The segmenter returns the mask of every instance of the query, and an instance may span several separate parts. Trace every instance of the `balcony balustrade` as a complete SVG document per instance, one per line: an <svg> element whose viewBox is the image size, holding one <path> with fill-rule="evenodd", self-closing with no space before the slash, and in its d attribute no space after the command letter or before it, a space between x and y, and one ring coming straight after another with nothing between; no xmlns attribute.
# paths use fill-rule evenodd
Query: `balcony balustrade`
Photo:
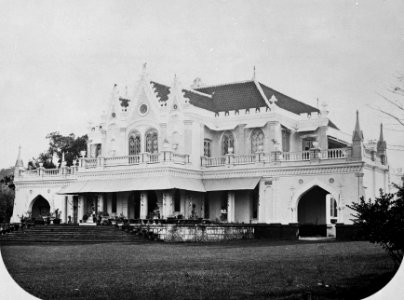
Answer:
<svg viewBox="0 0 404 300"><path fill-rule="evenodd" d="M33 170L20 170L17 176L22 178L39 177L57 177L62 178L75 177L80 170L93 170L105 169L122 166L131 166L153 164L176 164L185 165L190 164L190 156L187 154L180 154L169 151L162 151L158 153L143 153L136 155L108 157L86 158L81 158L80 166L64 167L53 169L48 169L40 168ZM260 165L293 162L309 162L327 160L348 160L351 156L351 148L339 148L337 149L329 149L325 150L315 149L309 151L295 152L259 152L255 154L247 154L241 155L229 154L217 157L201 157L201 166L206 168L213 167L256 164Z"/></svg>
<svg viewBox="0 0 404 300"><path fill-rule="evenodd" d="M82 158L82 162L81 166L86 169L101 168L121 166L125 166L145 164L152 164L172 162L172 163L185 165L190 163L189 154L181 154L175 153L171 151L162 151L158 153L142 153L137 155L121 156L108 157L86 158Z"/></svg>
<svg viewBox="0 0 404 300"><path fill-rule="evenodd" d="M351 148L338 148L336 149L329 149L325 150L315 149L309 151L295 152L273 152L269 153L265 152L257 152L256 154L244 155L226 154L228 155L217 157L201 157L201 167L215 167L229 165L240 165L260 163L283 162L294 162L309 161L317 159L320 160L337 160L346 159L351 157Z"/></svg>

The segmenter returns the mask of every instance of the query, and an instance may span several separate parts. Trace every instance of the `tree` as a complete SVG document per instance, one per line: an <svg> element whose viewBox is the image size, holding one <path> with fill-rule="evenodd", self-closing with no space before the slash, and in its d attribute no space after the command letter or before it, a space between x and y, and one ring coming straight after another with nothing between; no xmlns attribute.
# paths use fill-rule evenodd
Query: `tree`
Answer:
<svg viewBox="0 0 404 300"><path fill-rule="evenodd" d="M1 179L0 180L0 223L9 222L12 215L14 202L15 192L14 177L13 172L14 168L4 169L0 170Z"/></svg>
<svg viewBox="0 0 404 300"><path fill-rule="evenodd" d="M379 106L369 106L378 111L392 119L396 121L399 125L404 126L404 75L397 76L397 81L389 90L387 95L378 93L378 94L385 102L388 106L383 107Z"/></svg>
<svg viewBox="0 0 404 300"><path fill-rule="evenodd" d="M42 163L44 168L55 168L56 166L53 161L53 157L56 156L57 158L57 165L61 165L62 157L63 152L65 156L66 165L70 166L74 165L76 160L80 157L80 151L87 151L87 142L88 138L87 135L79 136L77 137L72 133L66 136L61 135L59 132L50 132L46 137L49 141L49 147L47 151L39 154L38 158L33 158L28 164L28 168L35 168L39 167L39 164Z"/></svg>
<svg viewBox="0 0 404 300"><path fill-rule="evenodd" d="M404 253L404 187L395 186L399 191L395 194L387 194L380 190L380 197L378 197L373 201L370 199L366 202L362 196L359 203L352 202L348 207L357 212L353 216L355 217L354 222L355 224L359 225L360 231L370 242L379 244L388 252L397 266L401 263Z"/></svg>

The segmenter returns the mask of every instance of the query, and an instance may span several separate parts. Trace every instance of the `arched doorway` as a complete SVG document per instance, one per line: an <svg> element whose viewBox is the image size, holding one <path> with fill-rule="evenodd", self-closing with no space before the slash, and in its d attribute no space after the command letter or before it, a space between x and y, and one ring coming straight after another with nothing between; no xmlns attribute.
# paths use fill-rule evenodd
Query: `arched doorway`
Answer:
<svg viewBox="0 0 404 300"><path fill-rule="evenodd" d="M33 201L31 210L33 219L34 218L39 218L43 216L48 216L50 212L50 207L49 203L43 196L39 195Z"/></svg>
<svg viewBox="0 0 404 300"><path fill-rule="evenodd" d="M299 201L297 210L298 218L298 222L300 226L299 232L300 236L327 236L327 222L326 199L329 192L318 186L313 186L301 196Z"/></svg>

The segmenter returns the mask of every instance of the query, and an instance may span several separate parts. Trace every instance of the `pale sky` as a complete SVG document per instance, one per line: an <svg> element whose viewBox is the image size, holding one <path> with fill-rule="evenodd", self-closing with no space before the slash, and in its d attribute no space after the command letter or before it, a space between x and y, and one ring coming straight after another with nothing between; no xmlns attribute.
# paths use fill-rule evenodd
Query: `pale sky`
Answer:
<svg viewBox="0 0 404 300"><path fill-rule="evenodd" d="M132 88L139 77L142 64L147 61L150 78L164 84L171 84L175 73L185 88L190 86L194 78L201 77L205 84L223 83L251 79L254 65L259 81L294 98L315 106L317 98L328 103L331 118L343 132L352 133L356 108L360 111L361 125L366 139L377 139L379 132L379 123L384 121L386 129L385 134L388 144L404 145L404 130L372 109L368 105L385 105L377 93L386 94L397 74L404 74L404 17L404 1L211 1L98 1L0 1L0 169L14 165L19 145L22 145L22 156L25 164L34 156L47 149L46 135L54 130L65 134L85 134L88 121L97 119L110 94L113 84L117 83L123 91L125 84ZM391 151L388 156L393 167L404 166L400 158L404 152Z"/></svg>

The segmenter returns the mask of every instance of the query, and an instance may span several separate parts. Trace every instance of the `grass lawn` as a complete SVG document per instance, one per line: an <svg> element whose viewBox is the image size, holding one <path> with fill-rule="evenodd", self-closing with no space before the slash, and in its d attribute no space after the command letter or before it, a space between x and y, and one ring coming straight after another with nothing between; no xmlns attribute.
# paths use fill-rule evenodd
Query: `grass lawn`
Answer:
<svg viewBox="0 0 404 300"><path fill-rule="evenodd" d="M385 285L394 274L393 265L388 256L381 248L367 242L324 242L320 243L284 242L254 240L252 241L234 241L217 244L178 244L156 243L133 244L113 243L105 244L2 246L1 250L4 262L13 278L27 291L42 299L269 299L305 299L311 294L311 299L361 299L375 292Z"/></svg>

